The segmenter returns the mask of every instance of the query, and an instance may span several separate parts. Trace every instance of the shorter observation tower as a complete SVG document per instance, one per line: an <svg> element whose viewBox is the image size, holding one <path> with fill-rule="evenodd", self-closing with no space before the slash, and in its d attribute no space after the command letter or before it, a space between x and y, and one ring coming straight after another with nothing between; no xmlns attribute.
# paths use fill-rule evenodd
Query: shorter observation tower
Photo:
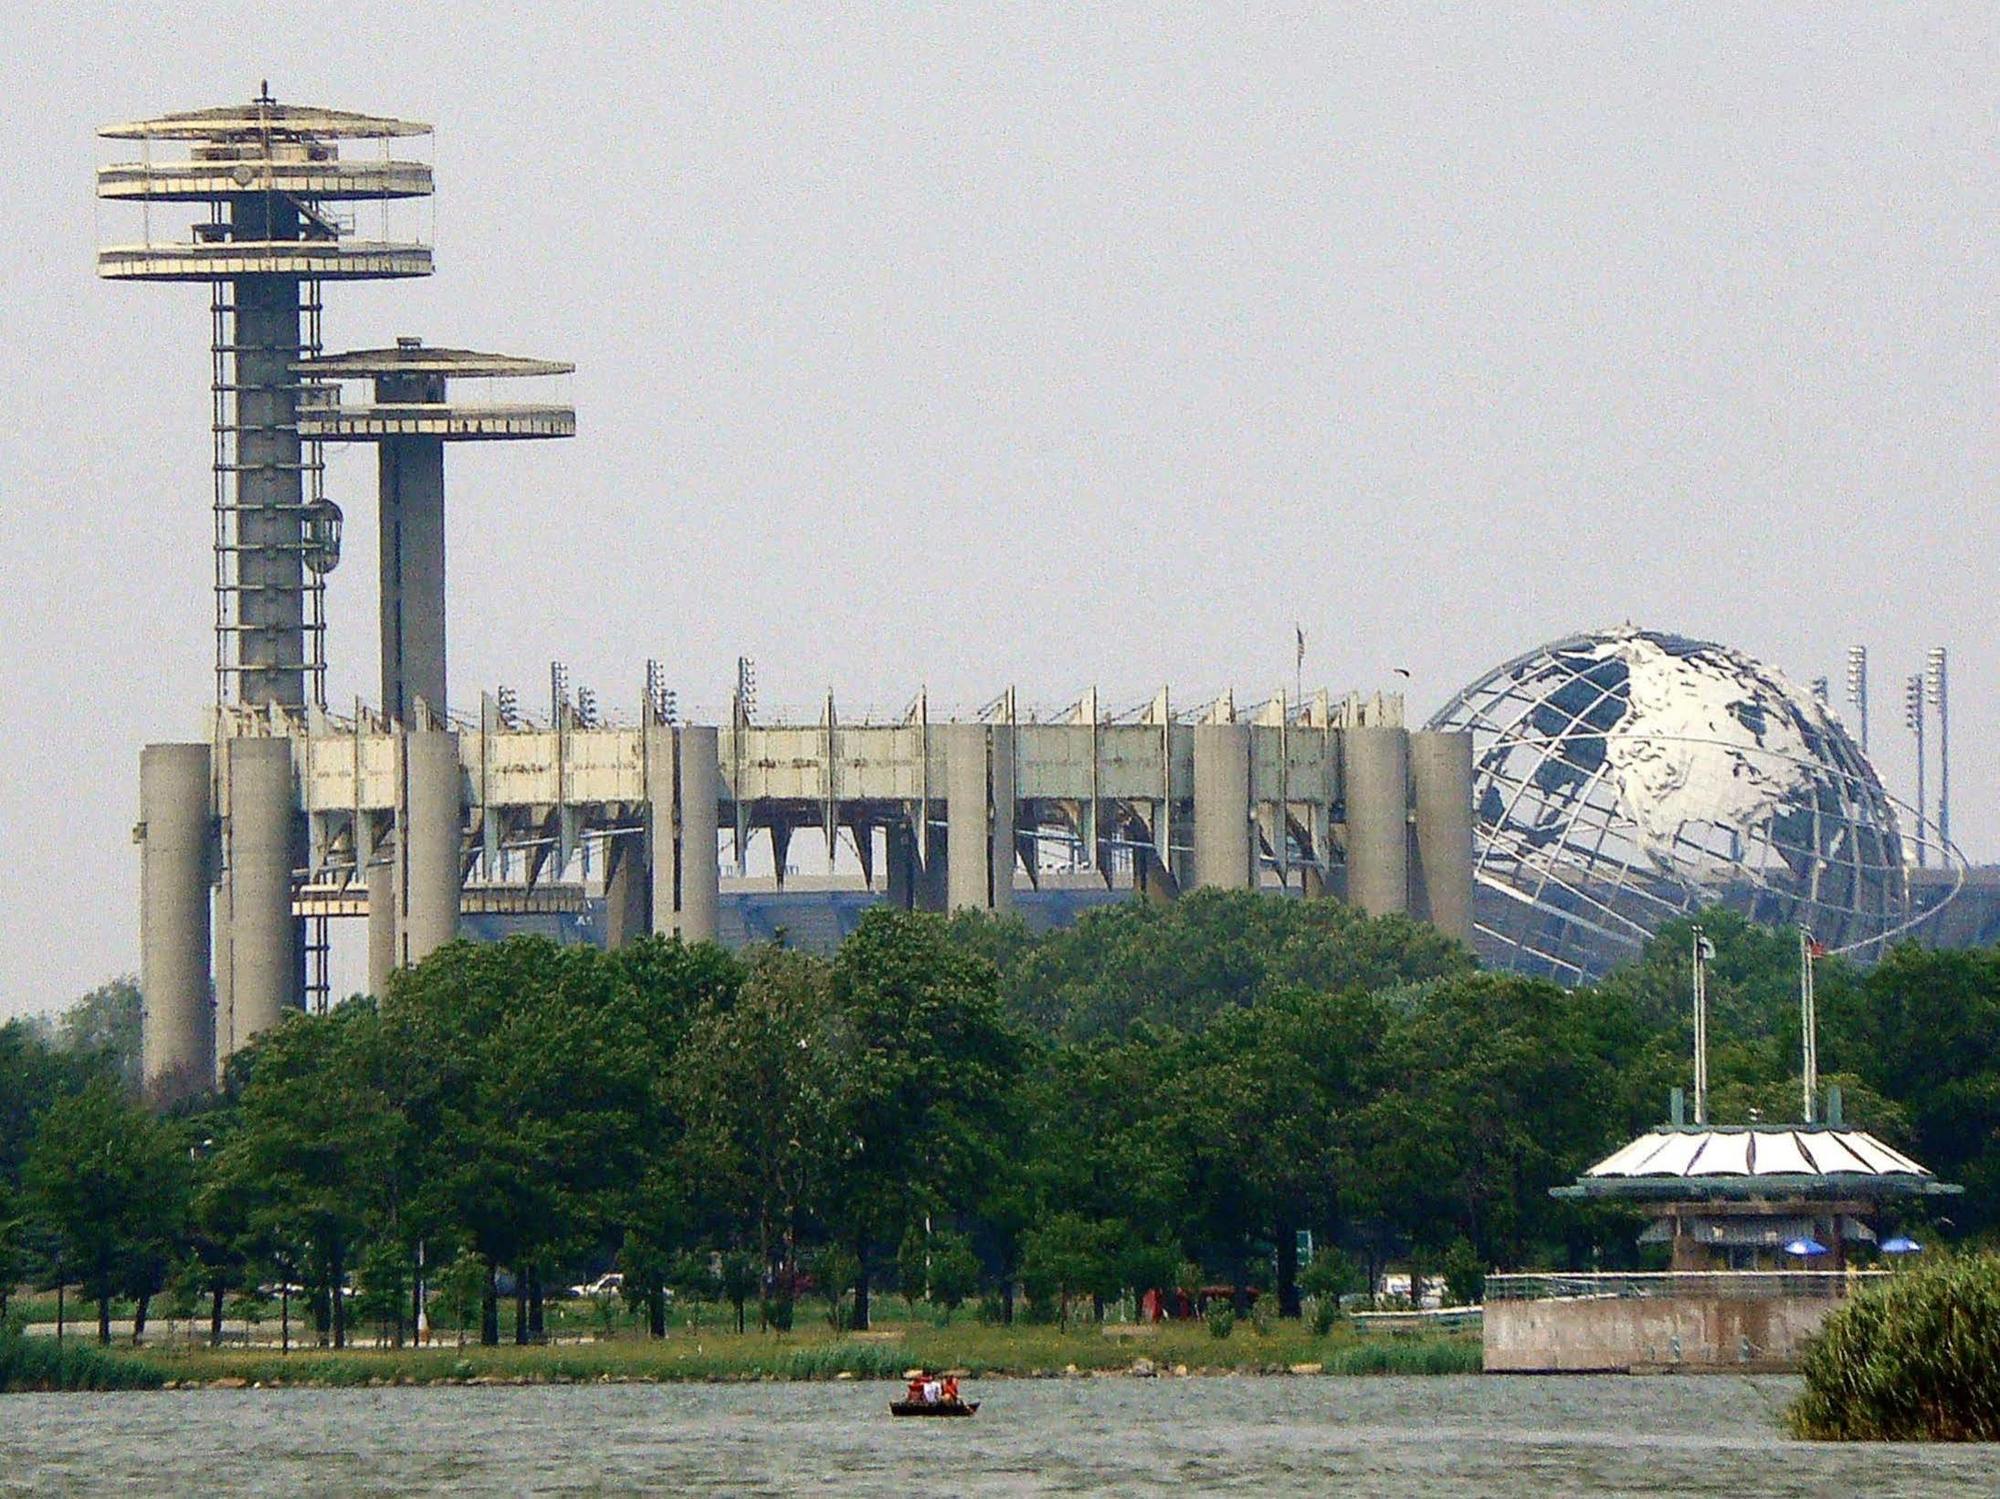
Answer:
<svg viewBox="0 0 2000 1499"><path fill-rule="evenodd" d="M446 556L444 453L446 443L567 438L576 434L575 408L567 403L508 400L512 380L572 374L571 363L424 345L407 335L389 347L307 357L292 367L305 384L299 408L300 433L315 443L373 443L378 449L381 713L402 747L404 791L396 816L356 829L355 863L367 872L370 989L381 994L394 967L412 965L456 935L462 890L463 807L456 736L447 719ZM455 399L452 385L468 379L500 387L502 399L478 402Z"/></svg>

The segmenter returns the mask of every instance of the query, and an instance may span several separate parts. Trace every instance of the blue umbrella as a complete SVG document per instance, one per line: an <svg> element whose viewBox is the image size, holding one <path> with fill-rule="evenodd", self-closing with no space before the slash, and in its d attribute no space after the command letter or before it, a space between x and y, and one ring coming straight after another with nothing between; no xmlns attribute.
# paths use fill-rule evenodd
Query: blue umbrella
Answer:
<svg viewBox="0 0 2000 1499"><path fill-rule="evenodd" d="M1889 1254L1905 1254L1919 1252L1922 1248L1921 1244L1908 1237L1899 1235L1883 1242L1880 1246L1881 1252Z"/></svg>
<svg viewBox="0 0 2000 1499"><path fill-rule="evenodd" d="M1783 1246L1784 1252L1790 1255L1804 1257L1820 1255L1827 1253L1827 1248L1812 1239L1801 1237L1788 1242Z"/></svg>

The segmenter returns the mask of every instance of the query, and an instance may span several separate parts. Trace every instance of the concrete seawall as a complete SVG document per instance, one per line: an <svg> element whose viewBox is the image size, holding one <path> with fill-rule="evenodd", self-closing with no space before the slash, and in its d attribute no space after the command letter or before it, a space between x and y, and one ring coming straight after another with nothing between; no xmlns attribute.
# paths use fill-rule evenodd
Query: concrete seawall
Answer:
<svg viewBox="0 0 2000 1499"><path fill-rule="evenodd" d="M1837 1297L1776 1297L1751 1299L1716 1296L1669 1296L1641 1298L1597 1297L1488 1301L1484 1317L1484 1367L1487 1372L1554 1373L1662 1371L1743 1373L1795 1371L1804 1343L1843 1301Z"/></svg>

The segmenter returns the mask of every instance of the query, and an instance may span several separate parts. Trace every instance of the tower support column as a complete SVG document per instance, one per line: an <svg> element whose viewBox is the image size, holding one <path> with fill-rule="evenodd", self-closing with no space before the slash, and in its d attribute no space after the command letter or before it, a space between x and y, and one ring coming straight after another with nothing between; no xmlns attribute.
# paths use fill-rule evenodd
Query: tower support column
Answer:
<svg viewBox="0 0 2000 1499"><path fill-rule="evenodd" d="M611 840L608 846L609 865L606 877L606 946L612 950L623 949L651 930L651 900L647 842L645 838L628 833Z"/></svg>
<svg viewBox="0 0 2000 1499"><path fill-rule="evenodd" d="M292 278L250 274L233 282L235 458L234 511L236 626L241 702L299 707L306 702L303 450L298 430L296 361L301 357L300 283ZM233 209L238 234L277 239L296 232L297 210L265 201L275 194L238 199Z"/></svg>
<svg viewBox="0 0 2000 1499"><path fill-rule="evenodd" d="M407 732L401 739L404 762L404 808L396 842L399 879L397 955L400 966L413 966L457 937L462 891L462 848L463 810L462 775L457 734L446 731Z"/></svg>
<svg viewBox="0 0 2000 1499"><path fill-rule="evenodd" d="M1195 725L1193 738L1195 881L1200 888L1245 889L1253 887L1252 841L1250 827L1250 725L1237 723L1204 723Z"/></svg>
<svg viewBox="0 0 2000 1499"><path fill-rule="evenodd" d="M1370 725L1345 728L1341 732L1342 791L1346 809L1347 901L1372 916L1405 913L1408 908L1409 785L1407 731L1399 727Z"/></svg>
<svg viewBox="0 0 2000 1499"><path fill-rule="evenodd" d="M439 723L444 719L447 691L444 484L444 442L424 435L384 438L379 445L379 555L381 663L384 711L394 720L415 727L414 702L421 697ZM443 379L401 376L377 379L377 402L403 405L444 402Z"/></svg>
<svg viewBox="0 0 2000 1499"><path fill-rule="evenodd" d="M1415 805L1412 878L1413 912L1445 934L1470 944L1473 936L1473 760L1470 734L1420 730L1409 737L1411 789Z"/></svg>
<svg viewBox="0 0 2000 1499"><path fill-rule="evenodd" d="M213 864L212 751L207 743L153 744L142 749L140 770L142 1075L147 1094L162 1103L207 1088L215 1071L215 1020L211 997L210 885Z"/></svg>
<svg viewBox="0 0 2000 1499"><path fill-rule="evenodd" d="M952 723L935 730L944 739L947 813L946 892L948 909L995 910L995 873L1001 867L994 831L991 800L994 792L989 762L991 729L984 723ZM1007 851L1008 893L1011 897L1012 789L1011 735L1006 770L1008 792Z"/></svg>
<svg viewBox="0 0 2000 1499"><path fill-rule="evenodd" d="M366 882L368 902L367 943L369 992L379 998L386 993L390 977L397 965L396 868L392 849L388 854L378 850L374 857L379 861L368 866Z"/></svg>
<svg viewBox="0 0 2000 1499"><path fill-rule="evenodd" d="M677 731L680 776L679 905L676 928L687 942L715 941L718 932L719 868L717 849L720 791L718 732L714 726L686 726Z"/></svg>
<svg viewBox="0 0 2000 1499"><path fill-rule="evenodd" d="M217 1058L219 1065L290 1011L301 1007L303 995L303 951L292 910L293 878L299 839L291 742L286 738L234 737L223 741L226 794L225 875L223 885L224 962L227 968L226 1008L218 1017Z"/></svg>
<svg viewBox="0 0 2000 1499"><path fill-rule="evenodd" d="M654 931L678 936L685 942L713 941L717 937L720 875L717 853L720 789L718 733L714 726L685 726L652 734L647 743L647 777L651 807L649 844L652 858L651 905Z"/></svg>
<svg viewBox="0 0 2000 1499"><path fill-rule="evenodd" d="M1016 732L1013 723L991 725L988 730L988 788L990 823L987 845L990 863L988 909L1000 914L1010 913L1013 907L1014 877L1017 860L1017 805Z"/></svg>

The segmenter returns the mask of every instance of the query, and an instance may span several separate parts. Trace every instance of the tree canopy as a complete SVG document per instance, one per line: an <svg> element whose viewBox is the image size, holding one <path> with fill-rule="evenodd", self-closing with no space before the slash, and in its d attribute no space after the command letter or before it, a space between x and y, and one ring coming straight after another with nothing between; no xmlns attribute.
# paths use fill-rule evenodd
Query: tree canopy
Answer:
<svg viewBox="0 0 2000 1499"><path fill-rule="evenodd" d="M1474 1284L1482 1267L1640 1263L1634 1223L1617 1210L1553 1200L1547 1192L1664 1114L1668 1090L1687 1081L1689 923L1670 923L1634 965L1578 990L1479 969L1467 951L1415 922L1369 918L1335 903L1203 891L1166 906L1111 907L1045 936L1014 922L873 910L830 958L765 946L741 953L649 937L615 953L528 938L450 945L393 979L386 994L287 1019L233 1059L222 1088L160 1120L135 1102L118 1018L130 1008L110 985L57 1025L0 1025L0 1281L82 1282L92 1298L206 1295L217 1328L226 1291L303 1285L315 1337L341 1342L349 1284L376 1323L402 1336L420 1275L479 1305L480 1336L497 1341L504 1290L518 1339L536 1336L544 1287L622 1269L625 1296L659 1332L670 1288L721 1293L780 1327L810 1291L838 1324L867 1324L872 1290L894 1285L941 1315L981 1295L1004 1316L1024 1289L1036 1313L1066 1318L1138 1291L1269 1287L1284 1315L1397 1257ZM1934 952L1906 945L1866 971L1832 959L1820 966L1823 1067L1858 1121L1969 1189L1952 1210L1961 1234L2000 1225L2000 951ZM1716 911L1702 918L1714 944L1712 1113L1722 1123L1798 1112L1797 939ZM1339 1257L1307 1274L1302 1244Z"/></svg>

